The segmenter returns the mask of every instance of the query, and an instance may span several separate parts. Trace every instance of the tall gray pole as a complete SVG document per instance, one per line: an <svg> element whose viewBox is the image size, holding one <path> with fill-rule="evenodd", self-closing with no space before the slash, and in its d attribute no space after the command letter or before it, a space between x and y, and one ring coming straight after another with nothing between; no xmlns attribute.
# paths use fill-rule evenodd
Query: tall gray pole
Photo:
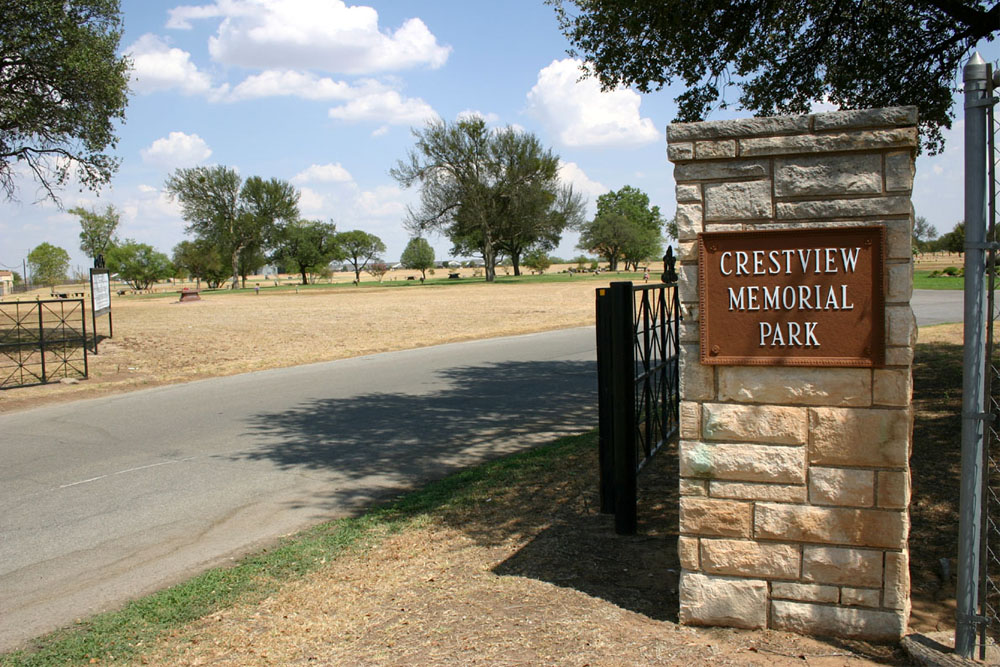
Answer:
<svg viewBox="0 0 1000 667"><path fill-rule="evenodd" d="M961 450L960 523L959 527L957 600L955 650L961 656L971 658L976 642L980 561L982 502L982 456L984 444L985 302L984 277L985 269L986 191L987 104L987 66L977 51L964 66L965 106L965 271L963 383Z"/></svg>

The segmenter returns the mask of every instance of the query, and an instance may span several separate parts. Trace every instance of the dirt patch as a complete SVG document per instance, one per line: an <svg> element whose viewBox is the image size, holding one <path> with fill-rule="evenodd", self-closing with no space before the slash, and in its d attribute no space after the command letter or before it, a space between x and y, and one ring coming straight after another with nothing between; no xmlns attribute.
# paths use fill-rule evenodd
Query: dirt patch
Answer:
<svg viewBox="0 0 1000 667"><path fill-rule="evenodd" d="M222 665L317 664L386 665L524 665L547 664L592 665L801 665L906 664L897 648L856 642L825 641L781 632L686 628L677 625L676 488L676 453L666 452L640 476L640 535L625 538L614 534L612 517L597 513L596 452L590 447L567 459L563 465L515 483L470 505L440 513L421 526L388 537L374 548L337 559L321 571L256 604L238 607L207 617L162 644L142 660L149 664Z"/></svg>
<svg viewBox="0 0 1000 667"><path fill-rule="evenodd" d="M152 298L114 296L112 309L114 337L101 340L98 354L89 356L90 378L73 385L54 384L0 391L0 412L24 409L55 401L80 399L165 384L467 340L512 335L593 324L595 289L618 277L610 275L606 281L582 278L570 282L487 285L483 283L448 286L410 284L405 287L346 287L294 290L263 290L259 293L206 293L200 301L180 303L175 296ZM107 318L98 321L98 334L108 334Z"/></svg>

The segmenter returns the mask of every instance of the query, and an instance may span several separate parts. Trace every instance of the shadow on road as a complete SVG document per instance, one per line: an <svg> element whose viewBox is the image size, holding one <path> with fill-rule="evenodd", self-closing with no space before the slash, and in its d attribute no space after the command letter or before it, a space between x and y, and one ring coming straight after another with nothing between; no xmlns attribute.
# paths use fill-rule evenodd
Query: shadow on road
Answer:
<svg viewBox="0 0 1000 667"><path fill-rule="evenodd" d="M379 393L348 399L320 399L283 412L260 412L250 421L250 430L263 445L233 457L242 460L266 460L286 469L333 472L339 479L352 482L331 491L331 506L352 506L435 479L470 464L531 446L565 434L578 433L596 426L596 363L592 361L552 361L544 362L511 362L447 369L427 379L431 389L427 394Z"/></svg>

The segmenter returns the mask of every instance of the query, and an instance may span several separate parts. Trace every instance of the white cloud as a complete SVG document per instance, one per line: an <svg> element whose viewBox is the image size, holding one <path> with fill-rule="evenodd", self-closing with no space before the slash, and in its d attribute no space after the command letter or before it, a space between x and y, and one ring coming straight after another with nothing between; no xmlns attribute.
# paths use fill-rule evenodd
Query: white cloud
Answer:
<svg viewBox="0 0 1000 667"><path fill-rule="evenodd" d="M297 183L315 182L340 183L351 182L353 179L348 170L339 163L329 163L324 165L313 164L292 178L292 182Z"/></svg>
<svg viewBox="0 0 1000 667"><path fill-rule="evenodd" d="M191 62L189 53L180 49L170 47L163 39L151 34L145 34L125 50L133 61L132 86L137 92L146 93L175 89L186 95L203 94L211 93L212 89L210 77L200 70Z"/></svg>
<svg viewBox="0 0 1000 667"><path fill-rule="evenodd" d="M232 101L279 96L293 96L313 100L350 99L358 94L358 90L346 82L333 80L327 77L319 77L313 74L286 70L267 70L258 74L250 76L232 89L226 99Z"/></svg>
<svg viewBox="0 0 1000 667"><path fill-rule="evenodd" d="M406 209L405 199L407 195L399 187L392 185L377 186L374 190L359 192L355 204L362 217L384 218L388 217L400 221L405 213Z"/></svg>
<svg viewBox="0 0 1000 667"><path fill-rule="evenodd" d="M395 90L384 90L383 91L366 94L345 104L329 109L329 116L334 119L352 122L365 121L394 125L422 125L431 120L437 119L438 115L429 104L419 98L404 98Z"/></svg>
<svg viewBox="0 0 1000 667"><path fill-rule="evenodd" d="M480 118L487 124L495 125L500 122L500 118L498 114L490 112L486 113L476 110L467 109L462 111L457 114L457 120L461 121L474 118Z"/></svg>
<svg viewBox="0 0 1000 667"><path fill-rule="evenodd" d="M299 190L300 195L299 202L300 211L305 214L326 214L326 197L322 194L314 190L307 187L301 187Z"/></svg>
<svg viewBox="0 0 1000 667"><path fill-rule="evenodd" d="M206 142L196 134L189 135L182 132L171 132L168 136L154 141L151 146L140 151L144 163L168 168L183 167L195 165L207 159L212 153Z"/></svg>
<svg viewBox="0 0 1000 667"><path fill-rule="evenodd" d="M580 61L575 59L555 60L539 72L536 84L527 95L530 110L555 132L563 145L574 147L622 146L636 146L659 140L661 136L650 119L640 117L641 96L627 88L602 93L599 83L592 78L580 79Z"/></svg>
<svg viewBox="0 0 1000 667"><path fill-rule="evenodd" d="M592 201L599 196L609 192L609 188L601 183L590 179L584 171L574 162L564 162L560 161L558 172L561 183L572 185L574 191L580 193Z"/></svg>
<svg viewBox="0 0 1000 667"><path fill-rule="evenodd" d="M367 6L347 6L342 0L220 0L214 4L178 7L170 11L169 28L189 29L192 20L223 18L216 33L209 41L209 51L214 59L225 64L261 68L304 68L352 74L392 71L420 66L441 67L446 61L452 48L439 45L436 38L419 18L409 18L394 32L379 29L377 11Z"/></svg>

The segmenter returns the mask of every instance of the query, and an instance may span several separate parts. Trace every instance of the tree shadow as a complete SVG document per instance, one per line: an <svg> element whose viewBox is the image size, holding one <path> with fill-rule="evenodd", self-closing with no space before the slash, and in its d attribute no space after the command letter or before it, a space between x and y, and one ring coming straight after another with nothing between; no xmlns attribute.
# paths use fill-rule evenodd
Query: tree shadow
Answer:
<svg viewBox="0 0 1000 667"><path fill-rule="evenodd" d="M348 399L322 398L285 411L257 413L248 426L261 445L232 457L242 461L269 461L286 470L329 473L337 483L324 503L331 508L354 508L479 462L519 450L565 435L592 429L596 423L596 363L592 361L547 361L539 362L507 362L442 370L427 379L427 394L375 393Z"/></svg>

